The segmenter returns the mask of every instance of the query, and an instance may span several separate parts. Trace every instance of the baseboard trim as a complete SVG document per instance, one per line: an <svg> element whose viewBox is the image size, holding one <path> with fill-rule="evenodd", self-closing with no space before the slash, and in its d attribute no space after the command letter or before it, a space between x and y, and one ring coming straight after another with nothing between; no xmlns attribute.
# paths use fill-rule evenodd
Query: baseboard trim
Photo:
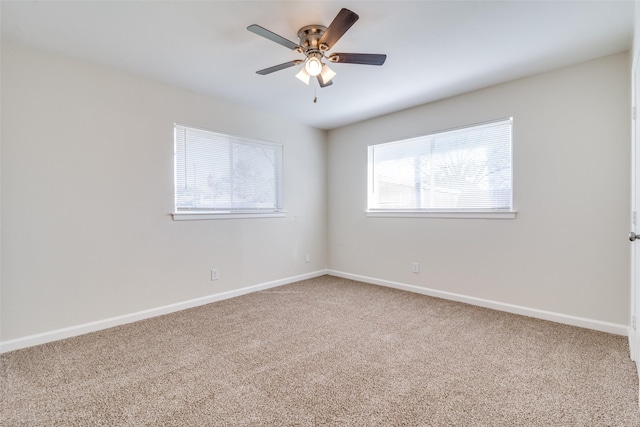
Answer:
<svg viewBox="0 0 640 427"><path fill-rule="evenodd" d="M585 318L542 310L485 299L412 285L343 272L329 269L328 274L334 276L386 287L398 289L421 294L483 307L526 316L555 322L624 336L628 336L629 326Z"/></svg>
<svg viewBox="0 0 640 427"><path fill-rule="evenodd" d="M85 334L195 307L275 287L328 274L334 276L445 299L526 316L619 335L630 336L631 330L629 326L552 312L458 294L391 281L328 269L308 273L254 285L235 290L210 295L186 301L83 324L0 342L0 354L16 350Z"/></svg>
<svg viewBox="0 0 640 427"><path fill-rule="evenodd" d="M210 295L194 299L119 316L69 327L0 342L0 353L3 353L85 334L162 315L187 309L271 288L328 274L328 270L321 270L313 272L254 285L234 290Z"/></svg>

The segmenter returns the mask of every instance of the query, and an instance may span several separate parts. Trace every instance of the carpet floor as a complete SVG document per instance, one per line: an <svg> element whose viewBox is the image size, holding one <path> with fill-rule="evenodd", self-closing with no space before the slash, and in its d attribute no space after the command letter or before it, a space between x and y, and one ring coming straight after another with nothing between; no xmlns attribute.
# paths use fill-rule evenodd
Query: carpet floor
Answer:
<svg viewBox="0 0 640 427"><path fill-rule="evenodd" d="M530 318L329 276L323 276L159 317L0 355L0 423L4 426L146 425L163 426L640 426L637 373L625 337Z"/></svg>

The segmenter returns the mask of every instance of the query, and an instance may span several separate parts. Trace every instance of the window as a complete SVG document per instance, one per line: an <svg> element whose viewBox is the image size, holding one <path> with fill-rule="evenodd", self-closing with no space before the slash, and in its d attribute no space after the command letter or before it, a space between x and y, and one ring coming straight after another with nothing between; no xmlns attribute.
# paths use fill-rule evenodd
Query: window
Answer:
<svg viewBox="0 0 640 427"><path fill-rule="evenodd" d="M512 201L512 118L504 120L447 131L389 143L369 146L368 159L369 166L368 183L368 216L415 216L514 217Z"/></svg>
<svg viewBox="0 0 640 427"><path fill-rule="evenodd" d="M284 216L270 214L282 212L282 146L278 144L235 137L198 129L175 125L174 129L175 151L175 208L174 219L195 219L178 214L201 214L208 218L236 217L271 216Z"/></svg>

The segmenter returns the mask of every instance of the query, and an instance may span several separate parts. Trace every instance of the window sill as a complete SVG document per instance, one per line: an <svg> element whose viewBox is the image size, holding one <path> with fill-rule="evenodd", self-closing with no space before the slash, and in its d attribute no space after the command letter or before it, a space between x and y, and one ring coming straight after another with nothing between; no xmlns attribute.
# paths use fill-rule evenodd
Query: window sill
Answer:
<svg viewBox="0 0 640 427"><path fill-rule="evenodd" d="M403 211L393 210L376 210L374 211L366 211L366 217L391 217L414 218L447 218L470 219L515 219L517 211L415 211L407 210Z"/></svg>
<svg viewBox="0 0 640 427"><path fill-rule="evenodd" d="M203 220L241 219L273 218L281 218L286 217L286 212L251 213L214 212L180 212L171 214L174 221Z"/></svg>

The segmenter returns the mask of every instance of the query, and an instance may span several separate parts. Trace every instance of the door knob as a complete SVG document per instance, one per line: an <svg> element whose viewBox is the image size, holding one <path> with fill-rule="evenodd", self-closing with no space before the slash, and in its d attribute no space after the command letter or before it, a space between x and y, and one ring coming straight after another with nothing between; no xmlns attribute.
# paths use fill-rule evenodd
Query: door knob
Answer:
<svg viewBox="0 0 640 427"><path fill-rule="evenodd" d="M629 240L633 242L634 241L640 236L633 232L630 232L628 236Z"/></svg>

